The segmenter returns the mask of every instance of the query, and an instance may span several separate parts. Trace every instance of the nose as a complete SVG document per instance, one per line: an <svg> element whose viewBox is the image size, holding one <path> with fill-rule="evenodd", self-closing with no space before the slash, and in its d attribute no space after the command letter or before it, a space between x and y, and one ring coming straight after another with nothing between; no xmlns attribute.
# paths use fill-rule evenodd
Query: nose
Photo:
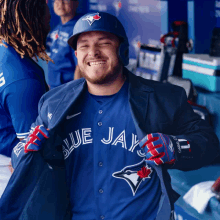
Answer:
<svg viewBox="0 0 220 220"><path fill-rule="evenodd" d="M90 57L96 57L100 55L100 51L98 47L95 45L94 45L90 47L88 54Z"/></svg>

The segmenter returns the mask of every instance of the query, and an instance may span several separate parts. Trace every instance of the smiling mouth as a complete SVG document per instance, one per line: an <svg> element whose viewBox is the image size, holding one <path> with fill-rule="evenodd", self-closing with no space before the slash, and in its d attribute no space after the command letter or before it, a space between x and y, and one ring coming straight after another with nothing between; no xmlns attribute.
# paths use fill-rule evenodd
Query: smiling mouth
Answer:
<svg viewBox="0 0 220 220"><path fill-rule="evenodd" d="M106 61L93 61L86 63L90 66L95 66L102 65L106 64Z"/></svg>

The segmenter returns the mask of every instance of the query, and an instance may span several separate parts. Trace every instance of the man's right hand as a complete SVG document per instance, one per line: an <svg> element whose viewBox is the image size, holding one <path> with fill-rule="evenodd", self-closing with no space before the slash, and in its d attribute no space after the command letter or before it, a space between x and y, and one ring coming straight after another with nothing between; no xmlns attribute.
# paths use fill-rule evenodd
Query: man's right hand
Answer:
<svg viewBox="0 0 220 220"><path fill-rule="evenodd" d="M36 126L31 134L28 136L27 141L24 147L24 152L27 153L31 151L37 151L41 149L42 148L42 144L48 137L49 139L49 134L48 130L50 129L46 129L43 125L38 125L40 126Z"/></svg>

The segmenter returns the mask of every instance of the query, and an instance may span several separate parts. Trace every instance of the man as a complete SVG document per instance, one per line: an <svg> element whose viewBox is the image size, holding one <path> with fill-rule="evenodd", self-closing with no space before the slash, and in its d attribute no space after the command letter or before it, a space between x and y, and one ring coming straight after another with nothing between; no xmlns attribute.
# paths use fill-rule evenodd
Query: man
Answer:
<svg viewBox="0 0 220 220"><path fill-rule="evenodd" d="M17 213L25 213L25 216L29 216L33 213L45 213L39 217L48 217L48 213L53 213L54 219L63 219L65 214L69 214L67 219L108 219L115 220L130 219L135 220L146 219L168 220L173 218L174 203L179 196L172 190L167 169L192 170L210 164L219 152L218 140L211 127L198 117L187 102L185 91L181 88L173 85L165 84L137 77L124 68L128 63L129 58L128 49L128 40L123 27L116 17L107 13L100 12L86 15L79 19L74 27L73 34L68 42L75 51L79 67L84 77L66 84L45 94L39 103L39 115L36 121L32 126L32 131L26 141L21 142L14 149L13 159L14 175L9 184L3 200L8 207L14 206L13 198L23 197L25 208L18 207ZM0 204L0 208L5 215L11 211ZM21 187L17 188L19 181L27 181ZM45 197L54 204L45 203ZM62 174L61 169L65 169L66 177ZM22 180L21 176L27 176ZM24 199L28 192L28 198ZM47 211L43 211L45 206Z"/></svg>
<svg viewBox="0 0 220 220"><path fill-rule="evenodd" d="M47 90L47 86L45 81L44 72L36 62L31 58L40 58L47 61L51 61L45 51L46 37L50 28L49 24L50 20L50 16L49 9L45 0L3 0L0 4L0 11L1 15L0 20L0 87L0 154L10 157L13 147L28 134L30 126L36 119L37 115L37 105L40 98Z"/></svg>
<svg viewBox="0 0 220 220"><path fill-rule="evenodd" d="M50 28L49 24L50 20L50 16L49 9L45 0L3 0L0 4L0 47L0 131L0 159L1 163L0 178L1 185L0 190L0 197L5 187L4 186L8 180L6 177L10 175L9 169L10 165L6 162L10 160L12 150L15 145L28 134L30 126L36 119L37 115L37 105L40 98L47 90L47 85L45 81L44 72L36 62L32 58L38 57L48 62L52 60L47 55L45 51L46 37L49 32Z"/></svg>
<svg viewBox="0 0 220 220"><path fill-rule="evenodd" d="M70 81L74 79L74 73L77 62L73 51L67 42L68 38L71 36L73 28L76 22L80 16L76 14L77 8L79 3L78 0L54 0L54 11L56 15L60 16L61 22L52 32L48 35L47 46L48 55L54 60L55 64L51 63L48 64L48 83L51 89Z"/></svg>

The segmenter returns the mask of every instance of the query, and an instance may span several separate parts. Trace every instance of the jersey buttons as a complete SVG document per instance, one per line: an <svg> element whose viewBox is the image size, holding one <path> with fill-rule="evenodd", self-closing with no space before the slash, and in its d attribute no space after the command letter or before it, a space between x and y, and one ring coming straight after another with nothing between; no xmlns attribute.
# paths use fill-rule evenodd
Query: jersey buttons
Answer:
<svg viewBox="0 0 220 220"><path fill-rule="evenodd" d="M102 126L102 122L98 122L98 126Z"/></svg>
<svg viewBox="0 0 220 220"><path fill-rule="evenodd" d="M101 110L99 110L99 114L102 114L104 112Z"/></svg>
<svg viewBox="0 0 220 220"><path fill-rule="evenodd" d="M102 194L104 192L103 189L99 189L99 193Z"/></svg>
<svg viewBox="0 0 220 220"><path fill-rule="evenodd" d="M100 218L103 220L105 219L105 216L101 215Z"/></svg>
<svg viewBox="0 0 220 220"><path fill-rule="evenodd" d="M102 167L103 165L103 163L101 162L99 162L99 166Z"/></svg>

